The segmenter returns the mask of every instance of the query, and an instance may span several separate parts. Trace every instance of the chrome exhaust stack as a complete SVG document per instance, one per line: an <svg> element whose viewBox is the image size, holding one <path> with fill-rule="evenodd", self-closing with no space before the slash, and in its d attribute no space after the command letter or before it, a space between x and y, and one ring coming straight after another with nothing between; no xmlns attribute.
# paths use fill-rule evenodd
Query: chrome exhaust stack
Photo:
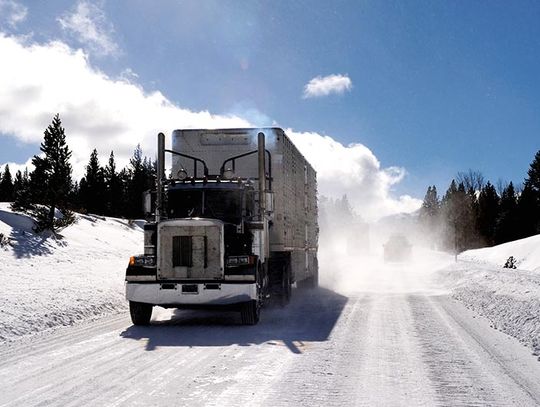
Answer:
<svg viewBox="0 0 540 407"><path fill-rule="evenodd" d="M263 132L258 132L258 171L259 193L259 200L260 218L262 222L265 216L266 204L265 200L266 196L266 176L265 169L266 171L265 154L265 136Z"/></svg>
<svg viewBox="0 0 540 407"><path fill-rule="evenodd" d="M157 191L156 196L156 200L155 221L159 223L161 219L163 200L163 196L162 198L163 190L163 181L165 170L165 135L161 131L158 135L157 158L157 163L156 186Z"/></svg>

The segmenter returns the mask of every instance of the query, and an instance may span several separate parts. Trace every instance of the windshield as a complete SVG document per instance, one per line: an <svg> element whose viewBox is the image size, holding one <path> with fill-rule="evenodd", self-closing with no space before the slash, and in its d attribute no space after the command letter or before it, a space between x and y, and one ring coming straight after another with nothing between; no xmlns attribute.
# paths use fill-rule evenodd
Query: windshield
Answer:
<svg viewBox="0 0 540 407"><path fill-rule="evenodd" d="M236 190L174 190L169 192L168 213L170 218L202 217L222 220L222 221L236 224L240 223L242 208L242 191Z"/></svg>

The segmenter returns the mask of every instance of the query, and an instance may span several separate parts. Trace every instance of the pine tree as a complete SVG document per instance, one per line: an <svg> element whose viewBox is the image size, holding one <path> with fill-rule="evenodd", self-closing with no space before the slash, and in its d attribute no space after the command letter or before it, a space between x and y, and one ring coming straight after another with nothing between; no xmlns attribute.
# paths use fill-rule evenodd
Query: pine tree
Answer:
<svg viewBox="0 0 540 407"><path fill-rule="evenodd" d="M485 243L479 231L479 227L478 222L480 210L479 203L479 194L483 188L483 184L477 189L472 187L468 187L466 195L469 206L469 211L470 215L469 222L467 225L468 240L467 241L467 249L472 248L482 247Z"/></svg>
<svg viewBox="0 0 540 407"><path fill-rule="evenodd" d="M429 186L425 195L419 214L419 220L424 233L430 244L434 248L437 246L440 239L440 213L441 203L439 199L436 186Z"/></svg>
<svg viewBox="0 0 540 407"><path fill-rule="evenodd" d="M512 181L503 190L500 200L499 211L499 215L496 221L495 234L495 243L499 244L511 241L518 238L518 226L517 217L518 213L516 193Z"/></svg>
<svg viewBox="0 0 540 407"><path fill-rule="evenodd" d="M463 183L457 185L454 179L451 184L442 200L441 209L445 226L446 246L457 253L474 246L476 243L475 226L475 222L473 210L473 202L471 196L466 191Z"/></svg>
<svg viewBox="0 0 540 407"><path fill-rule="evenodd" d="M455 180L452 180L450 185L441 201L441 213L444 225L445 246L449 249L454 249L457 253L458 227L458 212L456 196L458 192Z"/></svg>
<svg viewBox="0 0 540 407"><path fill-rule="evenodd" d="M24 199L14 201L14 207L28 212L36 217L36 231L39 232L48 229L55 233L60 229L74 222L74 215L69 209L69 197L72 184L71 179L72 168L69 162L72 153L66 143L65 132L58 113L44 132L44 140L41 145L42 156L34 156L32 162L35 168L30 177L29 187L24 195ZM56 213L57 208L61 210L63 216L56 218ZM28 201L28 194L31 200Z"/></svg>
<svg viewBox="0 0 540 407"><path fill-rule="evenodd" d="M9 202L13 201L14 189L13 182L10 170L8 164L5 165L4 173L1 177L0 184L0 201Z"/></svg>
<svg viewBox="0 0 540 407"><path fill-rule="evenodd" d="M530 165L530 167L528 170L528 176L525 183L531 186L531 187L536 193L540 193L540 149L535 155L533 161Z"/></svg>
<svg viewBox="0 0 540 407"><path fill-rule="evenodd" d="M478 199L478 213L477 222L480 235L484 240L486 244L492 246L495 242L495 237L496 223L499 216L499 199L495 187L488 181L486 185L481 190Z"/></svg>
<svg viewBox="0 0 540 407"><path fill-rule="evenodd" d="M118 216L122 214L124 198L124 193L122 185L122 181L116 171L116 165L113 151L111 151L108 164L105 168L106 198L106 214L110 216Z"/></svg>
<svg viewBox="0 0 540 407"><path fill-rule="evenodd" d="M523 237L525 237L540 233L540 150L535 155L535 156L528 170L528 176L524 182L524 188L519 200L520 214L520 227L523 232Z"/></svg>
<svg viewBox="0 0 540 407"><path fill-rule="evenodd" d="M25 212L31 207L32 203L30 187L30 180L28 170L26 167L24 173L18 171L15 178L14 187L14 201L11 206L13 210L18 211Z"/></svg>
<svg viewBox="0 0 540 407"><path fill-rule="evenodd" d="M85 176L80 183L80 197L82 206L90 213L99 214L104 214L106 206L105 198L106 188L103 168L100 167L97 150L95 148L90 156L89 162L86 168L86 172Z"/></svg>
<svg viewBox="0 0 540 407"><path fill-rule="evenodd" d="M523 190L519 196L518 201L518 214L517 218L518 228L518 238L523 238L538 234L538 226L539 212L537 195L531 183L525 183Z"/></svg>
<svg viewBox="0 0 540 407"><path fill-rule="evenodd" d="M461 241L461 250L465 250L479 246L479 240L477 223L478 211L478 201L476 195L476 190L471 187L467 189L461 182L458 187L459 196L461 200L462 207L461 214L459 221L460 225Z"/></svg>
<svg viewBox="0 0 540 407"><path fill-rule="evenodd" d="M15 176L14 183L14 197L23 187L23 176L20 170L18 170Z"/></svg>
<svg viewBox="0 0 540 407"><path fill-rule="evenodd" d="M137 145L133 156L130 160L128 171L129 177L127 192L127 216L133 218L139 218L144 216L143 203L143 193L148 190L153 188L155 184L155 167L151 160L143 156L140 145Z"/></svg>
<svg viewBox="0 0 540 407"><path fill-rule="evenodd" d="M48 162L44 157L34 156L32 162L34 165L34 170L29 175L29 188L28 193L31 204L45 204L48 196Z"/></svg>
<svg viewBox="0 0 540 407"><path fill-rule="evenodd" d="M426 218L432 218L436 217L439 211L440 207L439 196L438 198L436 186L429 186L425 195L420 212L420 216Z"/></svg>
<svg viewBox="0 0 540 407"><path fill-rule="evenodd" d="M83 211L80 196L80 187L79 182L75 181L74 181L71 188L69 196L69 201L72 208L78 212L79 212Z"/></svg>
<svg viewBox="0 0 540 407"><path fill-rule="evenodd" d="M123 168L118 174L118 177L120 181L122 201L122 205L118 209L118 215L124 217L130 217L130 213L132 205L130 205L129 198L129 191L132 177L131 176L131 172L127 168Z"/></svg>

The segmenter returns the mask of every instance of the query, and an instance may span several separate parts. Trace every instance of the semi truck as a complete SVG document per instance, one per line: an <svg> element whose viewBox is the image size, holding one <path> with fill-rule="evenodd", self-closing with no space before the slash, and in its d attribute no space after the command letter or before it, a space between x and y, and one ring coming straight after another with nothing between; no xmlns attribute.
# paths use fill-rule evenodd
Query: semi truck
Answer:
<svg viewBox="0 0 540 407"><path fill-rule="evenodd" d="M262 306L270 301L285 305L289 302L293 285L306 288L318 286L317 244L318 240L316 172L281 128L243 129L182 129L172 131L172 148L166 149L164 133L158 133L156 192L152 195L153 219L144 226L144 254L131 257L126 271L125 288L133 325L149 325L154 305L169 308L219 308L239 311L243 325L253 325L258 323ZM166 154L170 154L171 170L167 176L165 170Z"/></svg>

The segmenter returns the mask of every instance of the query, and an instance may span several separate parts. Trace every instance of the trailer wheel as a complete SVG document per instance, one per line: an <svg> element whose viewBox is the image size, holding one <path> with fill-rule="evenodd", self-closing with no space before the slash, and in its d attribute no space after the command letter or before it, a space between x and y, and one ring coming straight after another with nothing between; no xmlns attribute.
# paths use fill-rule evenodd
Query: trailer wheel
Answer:
<svg viewBox="0 0 540 407"><path fill-rule="evenodd" d="M315 289L319 287L319 273L318 266L315 270L314 275L311 277L310 282L310 288L311 288Z"/></svg>
<svg viewBox="0 0 540 407"><path fill-rule="evenodd" d="M260 309L259 302L255 300L252 300L242 304L241 309L241 319L243 325L256 325L259 321L260 313Z"/></svg>
<svg viewBox="0 0 540 407"><path fill-rule="evenodd" d="M282 307L286 306L290 301L292 290L291 277L290 268L288 265L284 265L282 272L281 281L280 304Z"/></svg>
<svg viewBox="0 0 540 407"><path fill-rule="evenodd" d="M130 312L132 323L135 325L141 326L149 325L151 317L153 306L149 304L130 301Z"/></svg>

